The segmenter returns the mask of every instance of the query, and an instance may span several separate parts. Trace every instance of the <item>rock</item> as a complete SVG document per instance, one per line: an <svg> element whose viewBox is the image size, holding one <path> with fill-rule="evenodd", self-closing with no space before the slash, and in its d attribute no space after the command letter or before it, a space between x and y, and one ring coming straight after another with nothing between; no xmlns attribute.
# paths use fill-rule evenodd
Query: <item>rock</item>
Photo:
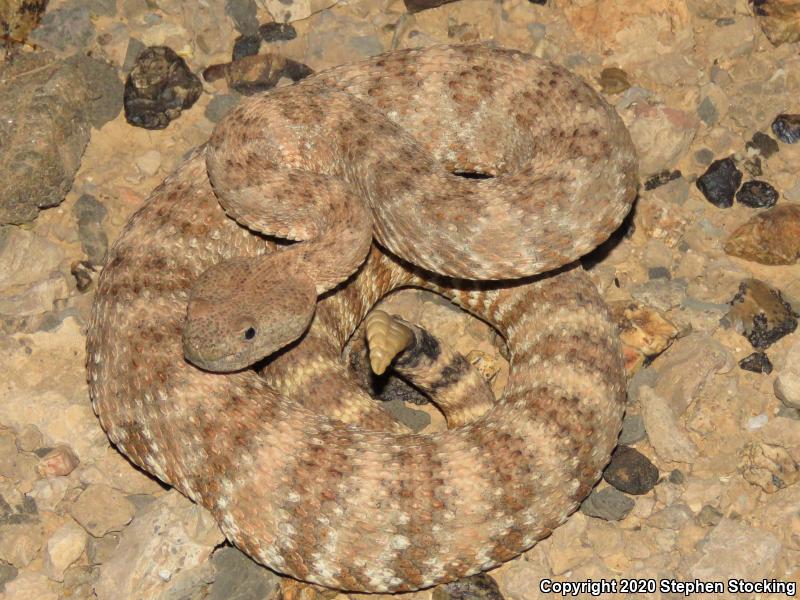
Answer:
<svg viewBox="0 0 800 600"><path fill-rule="evenodd" d="M551 536L539 544L546 557L547 561L553 574L560 575L573 569L592 557L594 553L591 548L584 544L582 539L587 526L587 519L582 513L574 513L564 524L556 528Z"/></svg>
<svg viewBox="0 0 800 600"><path fill-rule="evenodd" d="M705 542L700 545L699 557L689 568L689 576L708 581L724 581L732 578L748 580L760 580L766 573L770 573L777 561L781 548L781 542L771 534L731 519L725 518L706 536Z"/></svg>
<svg viewBox="0 0 800 600"><path fill-rule="evenodd" d="M16 578L19 572L17 568L12 565L4 563L0 563L0 594L4 591L6 584Z"/></svg>
<svg viewBox="0 0 800 600"><path fill-rule="evenodd" d="M202 74L206 81L213 82L224 77L230 87L242 94L253 94L268 90L274 87L283 76L297 82L314 72L306 65L287 58L277 53L270 53L253 56L247 56L230 63L210 65Z"/></svg>
<svg viewBox="0 0 800 600"><path fill-rule="evenodd" d="M746 206L753 208L769 208L775 205L778 199L778 193L775 188L765 181L753 180L745 182L736 194L736 201Z"/></svg>
<svg viewBox="0 0 800 600"><path fill-rule="evenodd" d="M620 491L613 487L609 486L600 490L594 489L590 495L583 502L580 508L581 512L588 516L603 519L609 521L618 521L624 519L635 506L635 501L631 498Z"/></svg>
<svg viewBox="0 0 800 600"><path fill-rule="evenodd" d="M94 585L99 574L99 570L90 566L80 565L74 565L65 570L62 588L62 598L93 598L94 594Z"/></svg>
<svg viewBox="0 0 800 600"><path fill-rule="evenodd" d="M612 316L618 328L620 339L624 345L634 350L642 356L642 363L645 358L651 358L660 354L672 343L678 332L677 328L658 311L654 308L640 304L628 302L610 302L609 307Z"/></svg>
<svg viewBox="0 0 800 600"><path fill-rule="evenodd" d="M86 546L87 534L80 526L70 520L55 531L48 540L44 556L44 566L47 576L55 581L64 581L64 571L81 557Z"/></svg>
<svg viewBox="0 0 800 600"><path fill-rule="evenodd" d="M755 352L742 359L738 363L741 369L757 373L769 374L773 371L773 366L767 355L762 352Z"/></svg>
<svg viewBox="0 0 800 600"><path fill-rule="evenodd" d="M708 201L720 208L728 208L733 205L734 195L742 182L742 174L736 166L732 157L713 161L706 172L697 179L696 186Z"/></svg>
<svg viewBox="0 0 800 600"><path fill-rule="evenodd" d="M34 500L38 509L55 512L59 504L65 497L68 490L71 486L67 478L63 477L51 477L53 478L40 479L34 482L32 488L26 495Z"/></svg>
<svg viewBox="0 0 800 600"><path fill-rule="evenodd" d="M623 92L631 86L627 73L623 70L616 67L610 67L602 70L598 81L601 87L601 91L605 94L618 94Z"/></svg>
<svg viewBox="0 0 800 600"><path fill-rule="evenodd" d="M731 308L723 320L723 324L732 326L734 330L746 337L755 349L765 349L781 338L796 330L798 316L793 310L790 304L783 299L781 292L756 279L745 279L740 285L738 292L731 301Z"/></svg>
<svg viewBox="0 0 800 600"><path fill-rule="evenodd" d="M103 484L94 484L86 488L70 508L70 514L91 534L96 537L101 537L111 531L120 531L132 520L135 511L134 507L121 492Z"/></svg>
<svg viewBox="0 0 800 600"><path fill-rule="evenodd" d="M409 13L413 13L428 9L434 8L456 1L454 0L404 0L405 5Z"/></svg>
<svg viewBox="0 0 800 600"><path fill-rule="evenodd" d="M759 414L749 418L746 423L745 426L748 431L754 431L763 427L768 423L769 419L768 415L764 413Z"/></svg>
<svg viewBox="0 0 800 600"><path fill-rule="evenodd" d="M3 9L0 13L0 31L4 31L3 44L24 44L31 31L38 26L45 11L49 0L18 0L3 3Z"/></svg>
<svg viewBox="0 0 800 600"><path fill-rule="evenodd" d="M44 574L33 571L23 571L12 581L6 585L4 599L13 600L59 600L61 597L58 590L58 585L49 579Z"/></svg>
<svg viewBox="0 0 800 600"><path fill-rule="evenodd" d="M800 341L794 343L789 349L786 355L784 365L774 383L773 389L776 396L787 407L796 409L800 409Z"/></svg>
<svg viewBox="0 0 800 600"><path fill-rule="evenodd" d="M0 526L0 560L12 565L18 569L22 569L31 563L38 555L44 542L44 535L40 523L27 515L12 515L11 519L4 519Z"/></svg>
<svg viewBox="0 0 800 600"><path fill-rule="evenodd" d="M256 32L259 26L257 16L257 7L254 0L226 0L225 5L225 12L233 21L237 30L244 35L248 35Z"/></svg>
<svg viewBox="0 0 800 600"><path fill-rule="evenodd" d="M634 286L630 288L631 297L643 304L648 306L648 310L652 313L653 309L664 312L680 305L685 300L687 284L686 280L680 279L669 280L663 279L655 279ZM662 326L666 332L673 325L660 318L666 323Z"/></svg>
<svg viewBox="0 0 800 600"><path fill-rule="evenodd" d="M22 452L32 452L43 445L44 442L42 433L34 424L26 424L19 432L16 437L16 444L18 449Z"/></svg>
<svg viewBox="0 0 800 600"><path fill-rule="evenodd" d="M612 455L611 461L603 473L604 480L619 490L629 494L638 495L645 494L651 490L658 481L659 473L657 468L643 455L633 448L619 445Z"/></svg>
<svg viewBox="0 0 800 600"><path fill-rule="evenodd" d="M683 472L679 469L673 469L670 473L668 477L668 481L676 485L681 485L685 482L686 478Z"/></svg>
<svg viewBox="0 0 800 600"><path fill-rule="evenodd" d="M83 75L90 93L90 97L85 110L87 118L94 128L99 129L106 123L114 119L120 112L123 106L123 85L119 77L115 66L98 59L81 54L78 54L67 59L65 63L76 67Z"/></svg>
<svg viewBox="0 0 800 600"><path fill-rule="evenodd" d="M767 493L774 493L800 480L800 468L787 451L781 446L757 442L751 442L744 447L740 464L740 469L744 478L753 485L757 485Z"/></svg>
<svg viewBox="0 0 800 600"><path fill-rule="evenodd" d="M713 20L732 17L735 14L736 0L687 0L687 6L692 13L702 18Z"/></svg>
<svg viewBox="0 0 800 600"><path fill-rule="evenodd" d="M730 255L767 265L787 265L796 263L800 255L800 205L792 204L783 204L757 214L734 231L728 238L724 246L725 252Z"/></svg>
<svg viewBox="0 0 800 600"><path fill-rule="evenodd" d="M6 115L0 122L0 153L4 158L0 172L0 225L11 223L20 224L33 220L38 214L39 209L58 205L64 198L71 186L89 137L89 126L86 109L91 93L80 70L68 62L55 60L47 53L19 53L13 61L4 61L0 66L0 114Z"/></svg>
<svg viewBox="0 0 800 600"><path fill-rule="evenodd" d="M243 35L236 38L232 53L232 60L235 61L246 56L253 56L258 54L262 40L260 36L256 34L252 34L248 35Z"/></svg>
<svg viewBox="0 0 800 600"><path fill-rule="evenodd" d="M716 508L710 505L704 505L697 516L698 523L702 526L715 526L723 519L723 514Z"/></svg>
<svg viewBox="0 0 800 600"><path fill-rule="evenodd" d="M84 51L96 36L89 9L80 3L80 0L74 0L54 10L48 10L44 15L38 28L31 34L30 39L37 44L49 50L64 54L69 54Z"/></svg>
<svg viewBox="0 0 800 600"><path fill-rule="evenodd" d="M273 20L286 23L305 19L314 14L337 4L338 0L295 0L287 3L286 0L258 0L258 3L264 7L273 18Z"/></svg>
<svg viewBox="0 0 800 600"><path fill-rule="evenodd" d="M110 560L119 544L121 534L115 532L111 532L100 538L89 536L86 550L88 562L92 565L98 565L106 563Z"/></svg>
<svg viewBox="0 0 800 600"><path fill-rule="evenodd" d="M677 170L664 170L648 178L644 185L644 190L653 190L681 177L682 177L681 171L676 169Z"/></svg>
<svg viewBox="0 0 800 600"><path fill-rule="evenodd" d="M205 509L192 503L174 490L158 498L145 513L137 517L135 521L123 531L118 548L109 561L100 567L100 575L95 588L98 600L114 600L131 597L155 598L180 597L172 595L180 589L184 589L213 576L208 559L216 546L222 542L224 538L211 514ZM183 579L188 574L190 581Z"/></svg>
<svg viewBox="0 0 800 600"><path fill-rule="evenodd" d="M637 103L635 107L635 117L628 128L640 158L639 173L645 176L671 169L690 146L696 132L698 124L695 117L683 111L665 106L651 106L646 103Z"/></svg>
<svg viewBox="0 0 800 600"><path fill-rule="evenodd" d="M622 427L618 442L621 445L631 445L645 438L646 434L643 417L637 414L626 414L623 420Z"/></svg>
<svg viewBox="0 0 800 600"><path fill-rule="evenodd" d="M762 30L772 44L776 46L786 43L792 43L800 41L800 5L794 0L758 0L754 5L754 13Z"/></svg>
<svg viewBox="0 0 800 600"><path fill-rule="evenodd" d="M171 49L165 46L152 46L144 50L138 57L125 83L124 102L126 120L132 125L149 129L163 129L183 111L191 107L199 97L202 91L202 86L199 80L189 69L185 61Z"/></svg>
<svg viewBox="0 0 800 600"><path fill-rule="evenodd" d="M70 474L80 463L79 459L72 449L66 445L58 445L40 458L39 464L37 470L42 476L47 477L65 476Z"/></svg>
<svg viewBox="0 0 800 600"><path fill-rule="evenodd" d="M146 176L154 176L158 171L162 163L162 155L156 150L149 150L135 159L135 164L142 174Z"/></svg>
<svg viewBox="0 0 800 600"><path fill-rule="evenodd" d="M652 514L646 521L648 526L658 529L680 530L693 519L692 511L684 504L674 504Z"/></svg>
<svg viewBox="0 0 800 600"><path fill-rule="evenodd" d="M776 136L781 141L788 144L793 144L800 140L800 114L782 114L777 116L773 122L771 127Z"/></svg>
<svg viewBox="0 0 800 600"><path fill-rule="evenodd" d="M223 546L214 552L211 562L216 572L215 580L210 586L207 600L248 600L258 598L268 598L279 587L280 579L276 574L256 563L235 547Z"/></svg>
<svg viewBox="0 0 800 600"><path fill-rule="evenodd" d="M258 31L263 41L269 43L281 41L289 41L294 39L297 37L297 33L294 27L289 23L280 23L273 22L260 25Z"/></svg>
<svg viewBox="0 0 800 600"><path fill-rule="evenodd" d="M684 428L680 426L677 418L666 399L650 387L644 386L638 391L645 425L649 440L659 457L666 461L673 462L693 463L698 455L698 450L686 433Z"/></svg>
<svg viewBox="0 0 800 600"><path fill-rule="evenodd" d="M432 596L432 600L504 600L497 583L491 576L486 573L479 573L435 588Z"/></svg>
<svg viewBox="0 0 800 600"><path fill-rule="evenodd" d="M754 134L751 140L746 143L746 149L757 151L764 159L768 159L779 151L779 145L772 137L759 131Z"/></svg>
<svg viewBox="0 0 800 600"><path fill-rule="evenodd" d="M531 582L537 582L551 575L549 568L545 565L520 558L507 563L493 573L497 581L502 594L506 600L538 600L548 598L546 594L539 593L538 586L531 586Z"/></svg>
<svg viewBox="0 0 800 600"><path fill-rule="evenodd" d="M235 93L214 95L206 107L205 114L206 118L213 123L217 123L234 107L241 101L241 94Z"/></svg>
<svg viewBox="0 0 800 600"><path fill-rule="evenodd" d="M101 265L105 263L108 250L108 238L102 225L108 211L94 196L87 194L82 194L75 204L73 211L78 223L78 233L83 251L89 259L90 264Z"/></svg>

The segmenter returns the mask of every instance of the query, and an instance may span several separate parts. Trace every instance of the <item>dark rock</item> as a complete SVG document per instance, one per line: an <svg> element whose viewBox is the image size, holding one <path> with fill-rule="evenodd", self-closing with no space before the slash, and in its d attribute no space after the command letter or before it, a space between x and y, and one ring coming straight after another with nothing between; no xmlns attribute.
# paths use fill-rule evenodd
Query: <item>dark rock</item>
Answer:
<svg viewBox="0 0 800 600"><path fill-rule="evenodd" d="M664 170L648 178L644 185L645 190L651 190L655 189L681 177L682 175L680 170L668 171L670 170Z"/></svg>
<svg viewBox="0 0 800 600"><path fill-rule="evenodd" d="M30 36L31 41L49 50L59 53L69 53L86 50L95 36L95 30L90 11L81 0L77 0L66 4L61 8L47 11L43 17L39 26Z"/></svg>
<svg viewBox="0 0 800 600"><path fill-rule="evenodd" d="M199 97L202 91L201 81L189 69L185 61L170 48L163 46L154 46L148 48L138 56L125 84L124 101L126 120L132 125L149 129L163 129L184 110L190 108Z"/></svg>
<svg viewBox="0 0 800 600"><path fill-rule="evenodd" d="M91 14L97 16L114 16L117 11L116 0L90 0L87 2Z"/></svg>
<svg viewBox="0 0 800 600"><path fill-rule="evenodd" d="M648 277L650 280L659 279L671 279L671 274L668 268L663 266L659 266L657 267L653 267L648 269Z"/></svg>
<svg viewBox="0 0 800 600"><path fill-rule="evenodd" d="M710 203L720 208L728 208L732 206L735 193L742 181L742 174L736 166L732 157L713 161L704 174L697 179L696 186Z"/></svg>
<svg viewBox="0 0 800 600"><path fill-rule="evenodd" d="M752 157L747 157L742 161L742 165L747 172L753 177L757 178L763 175L763 171L761 158L758 156L754 156Z"/></svg>
<svg viewBox="0 0 800 600"><path fill-rule="evenodd" d="M755 349L763 350L781 338L796 330L798 317L789 303L784 300L780 292L761 281L754 279L747 279L741 283L738 292L731 301L731 308L722 321L723 325L730 325L747 339Z"/></svg>
<svg viewBox="0 0 800 600"><path fill-rule="evenodd" d="M0 592L3 592L7 583L13 580L17 577L18 573L18 569L11 565L0 561Z"/></svg>
<svg viewBox="0 0 800 600"><path fill-rule="evenodd" d="M428 413L410 408L400 399L396 399L383 402L381 407L397 421L405 425L414 432L417 433L421 431L431 423L431 418Z"/></svg>
<svg viewBox="0 0 800 600"><path fill-rule="evenodd" d="M211 559L211 563L217 573L214 581L209 588L207 600L252 600L272 597L273 592L276 592L280 584L280 579L276 574L256 563L236 548L228 546L223 546L215 551Z"/></svg>
<svg viewBox="0 0 800 600"><path fill-rule="evenodd" d="M237 30L244 35L249 35L257 32L259 26L257 18L257 6L254 0L226 0L225 5L225 11L227 15L231 17Z"/></svg>
<svg viewBox="0 0 800 600"><path fill-rule="evenodd" d="M257 55L260 49L261 41L261 37L256 34L238 36L234 43L232 55L232 60L235 61L246 56L252 56Z"/></svg>
<svg viewBox="0 0 800 600"><path fill-rule="evenodd" d="M24 44L31 31L38 26L45 11L49 0L27 0L15 2L4 2L0 11L0 47L8 47L14 44Z"/></svg>
<svg viewBox="0 0 800 600"><path fill-rule="evenodd" d="M235 93L215 95L207 105L205 111L205 117L214 123L219 122L229 111L239 103L241 99L241 94Z"/></svg>
<svg viewBox="0 0 800 600"><path fill-rule="evenodd" d="M109 560L119 544L121 534L117 532L111 532L99 538L92 536L88 536L86 551L88 560L91 565L98 565L103 564Z"/></svg>
<svg viewBox="0 0 800 600"><path fill-rule="evenodd" d="M789 144L793 144L800 140L800 114L779 114L773 122L771 127L773 132L780 141Z"/></svg>
<svg viewBox="0 0 800 600"><path fill-rule="evenodd" d="M263 24L258 27L258 31L262 39L266 42L288 41L296 38L297 34L296 29L289 23L281 23L271 22Z"/></svg>
<svg viewBox="0 0 800 600"><path fill-rule="evenodd" d="M608 483L623 492L635 495L645 494L653 488L658 481L659 474L658 470L649 459L633 448L626 446L618 446L612 456L610 464L606 467L603 476Z"/></svg>
<svg viewBox="0 0 800 600"><path fill-rule="evenodd" d="M750 149L750 148L758 150L758 151L764 159L768 159L779 151L779 145L772 137L762 132L757 132L753 135L752 140L746 143L746 148Z"/></svg>
<svg viewBox="0 0 800 600"><path fill-rule="evenodd" d="M100 574L99 568L75 564L66 569L64 573L60 598L70 599L75 598L92 598L94 595L94 586L98 579Z"/></svg>
<svg viewBox="0 0 800 600"><path fill-rule="evenodd" d="M75 65L82 73L91 92L90 99L86 109L86 114L93 127L98 129L118 116L123 106L123 85L114 66L101 60L80 54L70 57L66 62Z"/></svg>
<svg viewBox="0 0 800 600"><path fill-rule="evenodd" d="M286 77L294 81L298 81L313 73L308 66L276 53L270 53L245 57L229 63L211 65L204 70L203 76L206 81L211 82L225 78L229 86L240 93L248 95L257 93L271 89L277 84L281 77Z"/></svg>
<svg viewBox="0 0 800 600"><path fill-rule="evenodd" d="M736 200L740 203L752 208L770 208L776 204L778 197L778 193L775 188L765 181L755 180L745 182L736 194Z"/></svg>
<svg viewBox="0 0 800 600"><path fill-rule="evenodd" d="M613 487L607 487L600 490L595 489L584 501L580 507L580 511L588 516L603 519L609 521L618 521L624 519L635 506L635 501L631 498L620 491Z"/></svg>
<svg viewBox="0 0 800 600"><path fill-rule="evenodd" d="M705 97L697 109L697 114L702 121L708 125L713 125L718 120L719 112L713 102L709 97Z"/></svg>
<svg viewBox="0 0 800 600"><path fill-rule="evenodd" d="M59 205L72 185L73 178L88 140L90 128L85 107L90 103L91 92L81 71L69 62L56 60L46 52L34 53L21 53L0 65L0 108L0 154L3 158L0 168L0 224L21 224L32 220L37 216L39 209Z"/></svg>
<svg viewBox="0 0 800 600"><path fill-rule="evenodd" d="M102 227L102 223L108 211L95 197L88 194L83 194L76 203L73 210L78 223L78 231L83 251L93 265L101 265L105 263L108 249L108 238Z"/></svg>
<svg viewBox="0 0 800 600"><path fill-rule="evenodd" d="M432 600L503 600L503 597L497 584L493 578L485 573L481 573L458 580L435 588L432 595Z"/></svg>
<svg viewBox="0 0 800 600"><path fill-rule="evenodd" d="M701 165L709 165L713 161L714 157L714 152L707 148L701 148L695 152L694 157L696 162Z"/></svg>
<svg viewBox="0 0 800 600"><path fill-rule="evenodd" d="M626 414L623 420L621 431L619 437L618 443L625 446L633 444L645 438L646 434L643 417L639 414Z"/></svg>
<svg viewBox="0 0 800 600"><path fill-rule="evenodd" d="M548 0L530 0L528 1L532 4L542 5L546 5L547 1Z"/></svg>
<svg viewBox="0 0 800 600"><path fill-rule="evenodd" d="M738 363L741 369L757 373L769 374L773 371L773 366L767 355L762 352L755 352L742 359Z"/></svg>
<svg viewBox="0 0 800 600"><path fill-rule="evenodd" d="M146 50L147 46L138 39L132 37L128 39L128 44L123 62L122 69L123 72L130 72L133 68L138 57Z"/></svg>
<svg viewBox="0 0 800 600"><path fill-rule="evenodd" d="M456 0L404 0L407 9L409 13L414 13L433 8L455 1Z"/></svg>
<svg viewBox="0 0 800 600"><path fill-rule="evenodd" d="M728 238L724 246L725 252L730 255L768 265L793 265L800 257L800 205L792 204L782 204L759 213L735 230Z"/></svg>

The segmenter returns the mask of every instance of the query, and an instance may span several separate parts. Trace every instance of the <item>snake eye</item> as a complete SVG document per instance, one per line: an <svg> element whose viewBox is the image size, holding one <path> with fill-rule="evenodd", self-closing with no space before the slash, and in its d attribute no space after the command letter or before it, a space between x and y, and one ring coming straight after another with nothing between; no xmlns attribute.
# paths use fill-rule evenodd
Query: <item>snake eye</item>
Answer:
<svg viewBox="0 0 800 600"><path fill-rule="evenodd" d="M244 334L244 338L249 341L250 340L251 340L255 337L256 333L256 332L255 328L251 327L250 327L245 330Z"/></svg>

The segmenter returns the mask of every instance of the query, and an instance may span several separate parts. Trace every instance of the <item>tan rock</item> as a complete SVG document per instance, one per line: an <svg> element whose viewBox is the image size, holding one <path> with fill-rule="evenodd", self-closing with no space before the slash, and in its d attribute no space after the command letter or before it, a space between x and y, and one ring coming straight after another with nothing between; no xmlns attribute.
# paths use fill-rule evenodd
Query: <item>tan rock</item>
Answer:
<svg viewBox="0 0 800 600"><path fill-rule="evenodd" d="M800 0L761 0L755 8L754 12L763 31L772 44L777 45L800 41Z"/></svg>
<svg viewBox="0 0 800 600"><path fill-rule="evenodd" d="M733 232L725 243L724 249L730 255L767 265L787 265L796 263L800 255L800 204L780 204L756 215Z"/></svg>
<svg viewBox="0 0 800 600"><path fill-rule="evenodd" d="M70 474L78 465L80 461L75 453L69 446L63 445L59 445L53 449L40 459L38 466L38 471L41 475L46 477L65 476Z"/></svg>
<svg viewBox="0 0 800 600"><path fill-rule="evenodd" d="M87 535L82 527L70 520L54 532L48 541L44 555L44 566L47 576L56 581L63 581L65 570L80 558L86 545Z"/></svg>
<svg viewBox="0 0 800 600"><path fill-rule="evenodd" d="M129 523L135 514L135 507L121 492L106 485L91 485L84 490L72 506L70 512L74 519L95 537L101 537L111 531L119 531Z"/></svg>
<svg viewBox="0 0 800 600"><path fill-rule="evenodd" d="M775 445L756 442L746 445L742 452L742 461L740 465L743 477L750 483L759 487L768 493L774 493L797 482L800 478L800 468L795 462L785 448Z"/></svg>

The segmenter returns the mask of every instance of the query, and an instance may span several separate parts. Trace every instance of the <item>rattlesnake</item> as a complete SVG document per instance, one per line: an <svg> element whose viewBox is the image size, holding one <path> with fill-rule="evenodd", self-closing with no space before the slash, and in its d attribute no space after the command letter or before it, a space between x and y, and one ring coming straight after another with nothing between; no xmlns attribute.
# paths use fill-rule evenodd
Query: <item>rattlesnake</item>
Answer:
<svg viewBox="0 0 800 600"><path fill-rule="evenodd" d="M300 579L347 590L394 591L417 589L493 567L528 548L565 520L596 482L616 442L624 402L624 381L615 330L593 285L571 262L611 234L629 208L635 193L636 158L628 134L615 112L579 78L556 66L513 51L467 46L396 52L325 72L256 100L229 115L207 145L195 150L131 219L112 250L99 282L86 345L92 404L112 442L135 463L212 511L227 537L257 561ZM378 431L388 424L352 390L329 390L314 383L341 384L336 355L373 304L394 288L411 285L433 289L496 327L508 343L511 374L502 398L481 418L441 433L417 435ZM275 349L289 343L266 363L263 379L249 369L219 375L184 361L182 343L188 299L200 299L185 335L208 344L193 357L229 369L259 358L224 346L240 342L242 323L215 312L209 302L230 302L236 291L202 286L227 277L230 284L252 292L263 277L278 281L278 292L264 288L280 317L246 313L276 327ZM369 212L343 219L352 232L330 234L324 218L296 230L283 206L316 207L313 184L334 195L333 216L352 215L335 202L353 192L370 199L378 247L356 230L372 219ZM229 211L249 225L289 239L313 239L273 252L276 246L227 218L214 189ZM443 278L404 262L463 279L528 277L489 284ZM306 301L321 293L317 308L300 311L283 294ZM448 172L473 171L496 177L470 182ZM259 129L271 114L270 131ZM373 116L367 104L388 117Z"/></svg>

